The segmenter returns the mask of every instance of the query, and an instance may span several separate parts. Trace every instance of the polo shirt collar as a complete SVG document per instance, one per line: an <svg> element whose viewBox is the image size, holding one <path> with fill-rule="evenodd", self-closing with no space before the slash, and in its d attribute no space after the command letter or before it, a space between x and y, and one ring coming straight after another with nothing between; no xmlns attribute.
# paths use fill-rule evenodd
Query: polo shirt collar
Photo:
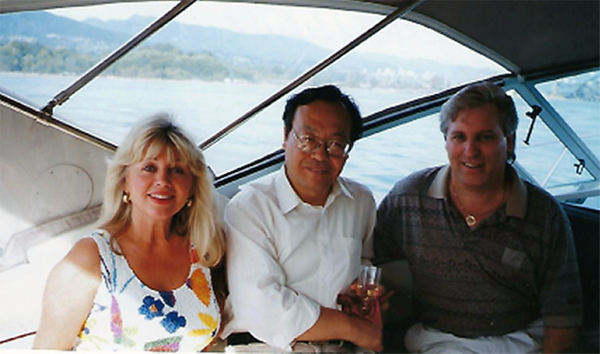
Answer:
<svg viewBox="0 0 600 354"><path fill-rule="evenodd" d="M448 183L450 176L450 165L445 165L439 170L429 189L427 194L431 197L437 199L446 199L448 195Z"/></svg>
<svg viewBox="0 0 600 354"><path fill-rule="evenodd" d="M513 181L511 190L508 197L506 205L506 215L524 219L527 209L527 187L524 180L520 178L512 166L508 166Z"/></svg>
<svg viewBox="0 0 600 354"><path fill-rule="evenodd" d="M288 213L299 205L310 205L303 201L297 194L291 185L285 171L285 166L282 166L275 178L275 184L276 192L280 208L284 214ZM338 177L333 186L332 190L327 199L324 208L327 208L340 195L344 195L350 199L354 199L350 191L342 179Z"/></svg>
<svg viewBox="0 0 600 354"><path fill-rule="evenodd" d="M523 219L525 218L527 203L527 188L525 183L518 175L512 166L507 166L513 182L506 204L506 215ZM447 199L449 192L448 190L449 180L451 172L450 165L446 165L441 167L429 188L427 194L430 197L437 199Z"/></svg>

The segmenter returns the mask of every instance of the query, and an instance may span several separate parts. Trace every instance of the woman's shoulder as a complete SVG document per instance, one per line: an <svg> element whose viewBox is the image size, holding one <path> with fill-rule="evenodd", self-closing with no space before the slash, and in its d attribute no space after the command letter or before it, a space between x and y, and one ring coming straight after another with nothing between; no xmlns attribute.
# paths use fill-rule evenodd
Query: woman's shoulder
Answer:
<svg viewBox="0 0 600 354"><path fill-rule="evenodd" d="M62 263L66 262L77 266L85 270L96 270L100 261L100 258L103 248L110 248L110 234L105 230L101 229L97 229L86 235L76 242L64 258Z"/></svg>
<svg viewBox="0 0 600 354"><path fill-rule="evenodd" d="M99 250L98 245L95 239L91 237L84 237L76 242L72 248L69 252L65 257L65 260L81 267L85 269L96 269L100 259L100 254Z"/></svg>
<svg viewBox="0 0 600 354"><path fill-rule="evenodd" d="M86 279L91 275L95 278L100 278L100 256L98 247L93 239L88 237L84 237L76 242L62 260L55 265L51 273L51 278L55 281L63 281L66 285L75 279L78 281L85 278Z"/></svg>
<svg viewBox="0 0 600 354"><path fill-rule="evenodd" d="M96 241L97 243L98 241L105 242L110 242L111 236L111 235L107 230L103 229L96 229L86 235L84 235L82 239L91 239Z"/></svg>
<svg viewBox="0 0 600 354"><path fill-rule="evenodd" d="M95 243L101 255L105 255L112 252L111 240L112 236L107 230L103 229L96 229L82 238L82 240L86 239ZM115 248L119 246L115 243Z"/></svg>

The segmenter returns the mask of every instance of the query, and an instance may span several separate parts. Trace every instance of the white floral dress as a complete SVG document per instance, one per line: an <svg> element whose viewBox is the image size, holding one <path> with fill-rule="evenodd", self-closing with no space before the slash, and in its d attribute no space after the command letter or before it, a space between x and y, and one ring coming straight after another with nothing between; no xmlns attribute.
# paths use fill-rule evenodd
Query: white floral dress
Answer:
<svg viewBox="0 0 600 354"><path fill-rule="evenodd" d="M157 351L199 351L205 348L217 335L221 320L219 309L211 283L210 269L197 263L192 264L188 278L184 285L172 291L156 291L146 286L137 278L124 257L113 252L110 247L110 234L104 230L97 230L88 236L95 240L98 247L101 260L102 282L97 292L92 309L74 347L77 350L134 350Z"/></svg>

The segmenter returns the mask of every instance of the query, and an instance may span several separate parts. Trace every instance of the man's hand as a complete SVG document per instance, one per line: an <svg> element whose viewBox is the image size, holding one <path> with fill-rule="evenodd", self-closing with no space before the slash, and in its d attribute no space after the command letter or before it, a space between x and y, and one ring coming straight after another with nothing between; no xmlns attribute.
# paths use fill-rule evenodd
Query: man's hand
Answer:
<svg viewBox="0 0 600 354"><path fill-rule="evenodd" d="M338 295L337 302L342 305L342 308L345 313L365 318L380 327L382 327L382 312L387 310L389 307L389 298L395 291L386 292L385 287L380 285L375 289L372 297L365 299L359 295L357 283L353 283L348 293Z"/></svg>
<svg viewBox="0 0 600 354"><path fill-rule="evenodd" d="M378 352L383 350L382 338L383 338L381 326L376 325L368 320L333 309L321 307L320 315L314 325L304 333L295 339L299 341L313 341L342 340L351 342L361 348L367 349Z"/></svg>
<svg viewBox="0 0 600 354"><path fill-rule="evenodd" d="M350 315L351 320L353 323L352 328L354 329L354 333L349 340L360 348L369 349L376 352L381 352L383 349L383 342L382 344L383 336L381 326L377 325L366 319Z"/></svg>

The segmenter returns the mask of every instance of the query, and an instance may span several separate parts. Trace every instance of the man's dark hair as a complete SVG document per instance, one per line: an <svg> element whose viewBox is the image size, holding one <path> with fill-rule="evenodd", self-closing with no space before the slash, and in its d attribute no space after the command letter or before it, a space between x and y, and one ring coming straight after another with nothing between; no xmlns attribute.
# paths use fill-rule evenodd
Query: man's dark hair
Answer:
<svg viewBox="0 0 600 354"><path fill-rule="evenodd" d="M285 132L286 136L291 131L294 117L296 111L299 106L305 105L318 100L322 100L331 103L341 103L349 114L351 120L350 141L350 147L362 136L363 127L362 120L358 107L351 97L341 92L339 88L333 85L326 85L318 87L308 88L290 97L286 103L283 115L283 119L285 126Z"/></svg>

